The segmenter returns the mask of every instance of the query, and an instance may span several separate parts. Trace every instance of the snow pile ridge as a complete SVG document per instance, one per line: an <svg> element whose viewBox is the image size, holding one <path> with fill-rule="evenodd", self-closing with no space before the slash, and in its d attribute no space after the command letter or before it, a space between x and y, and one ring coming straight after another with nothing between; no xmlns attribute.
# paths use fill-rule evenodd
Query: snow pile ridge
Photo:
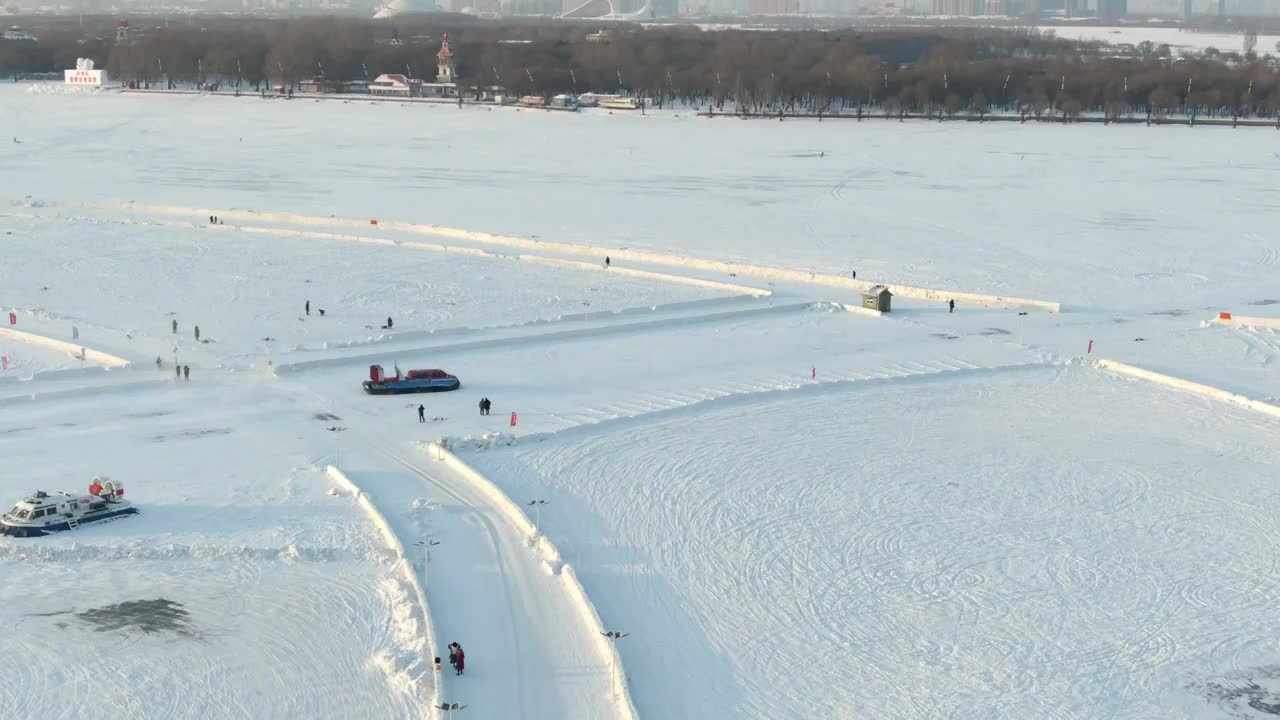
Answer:
<svg viewBox="0 0 1280 720"><path fill-rule="evenodd" d="M973 306L1032 309L1056 313L1062 311L1060 302L999 295L924 288L885 281L875 282L837 275L770 266L730 262L649 251L537 240L426 224L380 220L379 228L388 230L414 233L489 245L599 258L611 257L615 260L669 266L733 276L744 275L771 280L842 288L862 292L876 285L886 285L897 295L939 302L950 300ZM366 227L368 221L348 218L322 217L288 213L267 213L237 210L221 210L135 203L82 203L82 207L101 210L159 214L199 216L216 214L232 219L253 220L314 226L346 228ZM349 240L395 246L396 241L356 235L309 231L246 227L241 231L287 234L293 236ZM489 254L484 251L442 244L407 241L399 245L444 251Z"/></svg>
<svg viewBox="0 0 1280 720"><path fill-rule="evenodd" d="M518 438L514 435L498 431L500 432L486 433L478 437L473 436L453 437L448 436L440 438L436 444L446 450L462 449L482 451L498 446L508 447L517 444Z"/></svg>
<svg viewBox="0 0 1280 720"><path fill-rule="evenodd" d="M10 328L0 327L0 335L19 342L23 342L69 353L76 357L83 357L84 359L106 367L119 368L129 366L130 362L124 358L84 347L84 346L36 334Z"/></svg>
<svg viewBox="0 0 1280 720"><path fill-rule="evenodd" d="M1209 321L1209 323L1229 326L1259 329L1280 329L1280 317L1259 317L1243 316L1231 314L1230 316L1225 318L1220 315Z"/></svg>
<svg viewBox="0 0 1280 720"><path fill-rule="evenodd" d="M1159 373L1116 361L1099 358L1083 360L1085 365L1128 377L1148 381L1213 399L1237 405L1280 419L1280 406L1275 405L1207 385Z"/></svg>
<svg viewBox="0 0 1280 720"><path fill-rule="evenodd" d="M384 651L373 660L387 675L393 686L406 690L434 707L439 705L439 685L435 682L432 649L434 645L434 633L424 591L399 539L395 534L383 514L363 492L341 469L333 465L326 465L326 472L333 482L352 495L381 533L388 548L392 551L402 575L400 580L390 580L380 588L393 610L393 624L396 630L396 652ZM418 609L414 609L408 587L417 598Z"/></svg>

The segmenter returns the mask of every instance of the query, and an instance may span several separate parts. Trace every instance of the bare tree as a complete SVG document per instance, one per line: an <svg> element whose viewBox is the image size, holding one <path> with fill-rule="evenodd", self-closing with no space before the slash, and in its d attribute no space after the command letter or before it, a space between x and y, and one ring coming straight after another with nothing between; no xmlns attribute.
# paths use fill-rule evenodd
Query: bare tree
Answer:
<svg viewBox="0 0 1280 720"><path fill-rule="evenodd" d="M979 116L980 122L983 121L989 109L989 104L986 96L980 89L973 94L969 107L971 111Z"/></svg>

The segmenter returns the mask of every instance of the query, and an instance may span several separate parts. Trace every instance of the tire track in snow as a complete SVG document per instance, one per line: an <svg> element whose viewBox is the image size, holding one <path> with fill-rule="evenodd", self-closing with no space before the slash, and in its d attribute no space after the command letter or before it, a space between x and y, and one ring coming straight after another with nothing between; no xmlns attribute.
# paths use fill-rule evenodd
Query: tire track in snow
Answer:
<svg viewBox="0 0 1280 720"><path fill-rule="evenodd" d="M429 567L414 563L425 590L438 644L456 640L469 650L468 672L463 677L440 682L441 701L467 703L487 717L546 719L617 717L619 710L606 691L611 683L607 666L589 661L597 641L594 628L572 629L581 620L564 599L560 583L520 535L493 514L497 511L463 479L451 480L418 465L419 456L410 456L381 440L356 431L344 439L377 457L382 465L396 468L397 475L379 478L380 472L361 473L350 460L344 461L348 473L384 513L391 527L410 554L415 541L422 540L422 521L412 517L408 508L428 490L450 502L430 517L433 535L442 541ZM338 410L344 417L361 415L350 405ZM495 612L504 628L494 637ZM330 404L313 391L307 391L327 408Z"/></svg>
<svg viewBox="0 0 1280 720"><path fill-rule="evenodd" d="M507 635L512 651L508 658L525 659L519 630L524 624L517 614L515 599L520 596L512 589L512 575L507 559L503 553L496 526L489 516L493 510L479 507L448 485L423 471L412 462L387 449L382 449L382 455L437 491L456 502L466 510L466 521L482 530L490 555L496 564L497 576L501 581L507 616ZM530 704L522 674L517 666L509 676L516 683L513 694L520 700L514 709L515 713L506 717L526 718ZM428 602L436 606L438 614L444 604L441 598L452 597L447 588L444 593L431 593L431 586L427 583ZM454 701L442 695L442 700L450 703ZM476 647L471 643L465 643L464 649L469 646ZM473 655L475 660L479 660L481 656ZM437 599L432 603L433 596Z"/></svg>

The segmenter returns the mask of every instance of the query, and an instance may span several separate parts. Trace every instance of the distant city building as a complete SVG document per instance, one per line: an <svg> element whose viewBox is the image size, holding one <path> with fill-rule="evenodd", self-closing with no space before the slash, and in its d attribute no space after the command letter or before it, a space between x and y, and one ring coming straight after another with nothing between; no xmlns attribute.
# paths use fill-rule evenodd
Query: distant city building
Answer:
<svg viewBox="0 0 1280 720"><path fill-rule="evenodd" d="M929 14L952 16L1004 16L1013 14L1015 7L1010 0L932 0Z"/></svg>
<svg viewBox="0 0 1280 720"><path fill-rule="evenodd" d="M799 13L799 0L749 0L748 7L748 13L752 15L790 15Z"/></svg>
<svg viewBox="0 0 1280 720"><path fill-rule="evenodd" d="M380 96L390 96L409 97L414 94L414 87L421 84L421 80L415 81L402 74L382 74L369 83L369 91L371 95Z"/></svg>
<svg viewBox="0 0 1280 720"><path fill-rule="evenodd" d="M347 81L337 80L319 76L299 82L299 92L309 94L342 93L350 94L357 93L367 93L370 83L363 80L353 80Z"/></svg>
<svg viewBox="0 0 1280 720"><path fill-rule="evenodd" d="M441 47L437 54L437 73L435 82L427 82L401 74L382 74L368 84L368 93L379 96L408 97L456 98L460 95L454 59L446 33L443 37ZM310 92L325 92L323 83L317 88L313 79Z"/></svg>
<svg viewBox="0 0 1280 720"><path fill-rule="evenodd" d="M685 15L706 16L741 15L747 13L746 0L681 0L681 13Z"/></svg>
<svg viewBox="0 0 1280 720"><path fill-rule="evenodd" d="M453 56L449 43L447 33L444 32L441 47L437 54L438 64L437 83L446 84L444 83L452 84L456 83L456 73Z"/></svg>
<svg viewBox="0 0 1280 720"><path fill-rule="evenodd" d="M1110 21L1120 19L1126 17L1128 13L1127 4L1127 0L1097 0L1098 4L1098 9L1097 14L1098 18L1104 21Z"/></svg>
<svg viewBox="0 0 1280 720"><path fill-rule="evenodd" d="M500 4L500 13L504 15L536 16L561 14L562 8L562 0L504 0Z"/></svg>

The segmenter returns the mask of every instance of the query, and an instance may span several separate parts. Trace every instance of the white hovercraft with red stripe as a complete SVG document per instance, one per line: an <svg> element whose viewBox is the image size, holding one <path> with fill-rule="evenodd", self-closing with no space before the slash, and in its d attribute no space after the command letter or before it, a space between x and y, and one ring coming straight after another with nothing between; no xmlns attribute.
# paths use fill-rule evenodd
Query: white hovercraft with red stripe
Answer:
<svg viewBox="0 0 1280 720"><path fill-rule="evenodd" d="M39 537L50 533L75 529L83 524L110 520L139 512L125 498L122 484L103 477L96 477L90 485L88 495L75 495L61 491L51 494L39 490L20 501L8 512L0 516L0 535L19 537Z"/></svg>

